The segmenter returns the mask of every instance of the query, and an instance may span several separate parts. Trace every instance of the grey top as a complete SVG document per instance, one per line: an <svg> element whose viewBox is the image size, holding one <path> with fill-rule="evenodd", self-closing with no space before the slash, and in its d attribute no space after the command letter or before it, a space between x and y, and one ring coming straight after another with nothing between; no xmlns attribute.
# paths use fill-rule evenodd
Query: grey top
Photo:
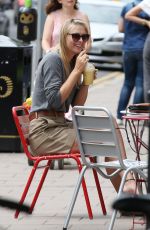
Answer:
<svg viewBox="0 0 150 230"><path fill-rule="evenodd" d="M65 102L64 104L61 103L60 88L64 82L66 78L66 76L63 63L58 53L56 52L48 52L50 53L46 54L39 64L37 69L35 83L32 98L32 105L31 112L43 110L48 110L55 109L56 111L60 111L67 112L69 109L70 104L74 105L73 104L73 101L77 92L78 88L79 87L75 86L71 93L69 97Z"/></svg>

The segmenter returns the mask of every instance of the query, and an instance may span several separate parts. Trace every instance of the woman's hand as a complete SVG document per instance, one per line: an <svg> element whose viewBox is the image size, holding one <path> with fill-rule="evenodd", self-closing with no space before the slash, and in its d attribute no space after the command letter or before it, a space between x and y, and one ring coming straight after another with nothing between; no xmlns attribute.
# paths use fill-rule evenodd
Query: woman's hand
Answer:
<svg viewBox="0 0 150 230"><path fill-rule="evenodd" d="M147 25L149 29L150 27L150 21L148 20L146 20L146 27Z"/></svg>
<svg viewBox="0 0 150 230"><path fill-rule="evenodd" d="M97 77L98 69L95 69L94 77L94 81Z"/></svg>
<svg viewBox="0 0 150 230"><path fill-rule="evenodd" d="M81 51L76 60L76 64L75 65L74 70L81 74L82 74L83 70L84 70L85 66L89 59L88 55L87 55L85 50L83 51Z"/></svg>

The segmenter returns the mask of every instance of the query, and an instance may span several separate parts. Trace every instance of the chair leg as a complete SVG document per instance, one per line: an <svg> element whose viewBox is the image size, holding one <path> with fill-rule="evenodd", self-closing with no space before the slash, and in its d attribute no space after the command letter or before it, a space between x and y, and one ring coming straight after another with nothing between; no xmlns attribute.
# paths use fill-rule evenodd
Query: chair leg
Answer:
<svg viewBox="0 0 150 230"><path fill-rule="evenodd" d="M99 198L101 205L103 213L103 215L106 215L107 214L105 205L102 192L100 184L98 177L97 172L94 168L93 170L93 173L96 185L99 197ZM92 158L89 159L91 160L89 161L94 162Z"/></svg>
<svg viewBox="0 0 150 230"><path fill-rule="evenodd" d="M94 176L97 189L100 201L103 213L103 215L107 215L107 213L104 201L102 192L98 177L97 173L95 169L93 169L93 172Z"/></svg>
<svg viewBox="0 0 150 230"><path fill-rule="evenodd" d="M30 208L30 212L31 214L33 210L35 205L38 198L44 182L46 177L49 170L49 168L51 164L52 159L51 161L50 159L47 163L47 166L45 168L41 178L37 189L31 204Z"/></svg>
<svg viewBox="0 0 150 230"><path fill-rule="evenodd" d="M22 205L25 199L27 194L32 181L36 171L38 164L35 163L32 169L26 185L24 190L22 194L22 196L19 202L20 205ZM19 210L16 210L15 214L15 218L17 218L20 212Z"/></svg>
<svg viewBox="0 0 150 230"><path fill-rule="evenodd" d="M43 173L39 184L35 194L32 202L30 206L30 213L32 213L34 207L40 192L45 179L51 163L51 160L49 160L45 169ZM36 162L33 167L29 178L27 182L26 186L24 190L21 198L19 203L20 205L23 204L24 201L28 192L30 186L32 181L35 174L35 172L39 163L39 161L36 165ZM18 210L17 209L15 213L15 217L16 219L19 215L20 211Z"/></svg>
<svg viewBox="0 0 150 230"><path fill-rule="evenodd" d="M89 219L93 219L93 215L90 202L87 189L86 183L84 178L83 176L82 182L82 186L85 199L88 212L89 218ZM80 174L82 169L82 165L80 161L79 157L73 156L72 157L76 162L78 167L79 173Z"/></svg>
<svg viewBox="0 0 150 230"><path fill-rule="evenodd" d="M118 193L117 198L119 198L121 194L122 193L126 178L129 172L132 171L132 168L130 168L126 170L122 178ZM109 230L113 230L114 225L117 213L117 210L114 210L112 215L109 227Z"/></svg>
<svg viewBox="0 0 150 230"><path fill-rule="evenodd" d="M113 230L114 225L117 214L117 210L114 210L112 215L109 227L109 230ZM123 181L121 183L117 197L119 198L119 197L121 193L125 182L125 177L124 179L124 183L122 183ZM120 188L121 188L121 189L120 190Z"/></svg>
<svg viewBox="0 0 150 230"><path fill-rule="evenodd" d="M88 212L89 218L89 219L93 219L93 215L90 203L88 194L86 185L85 180L86 179L82 178L82 186L85 199Z"/></svg>
<svg viewBox="0 0 150 230"><path fill-rule="evenodd" d="M45 180L46 176L48 172L49 167L51 163L51 161L48 161L47 166L45 169L40 182L37 189L36 193L31 204L30 209L31 214L32 212L38 198L40 192L43 184ZM85 198L88 211L89 218L92 219L93 219L93 216L91 207L88 194L86 185L85 180L83 177L82 182L82 186ZM78 157L77 163L79 171L80 174L82 166L80 160L79 162L79 158Z"/></svg>
<svg viewBox="0 0 150 230"><path fill-rule="evenodd" d="M109 228L109 230L112 230L114 226L115 221L117 213L117 210L114 210L112 216Z"/></svg>
<svg viewBox="0 0 150 230"><path fill-rule="evenodd" d="M79 191L83 178L84 175L87 168L88 167L84 166L81 171L76 185L73 195L70 206L69 207L69 208L65 222L63 228L63 230L67 230L68 225L71 217L72 213L77 197Z"/></svg>

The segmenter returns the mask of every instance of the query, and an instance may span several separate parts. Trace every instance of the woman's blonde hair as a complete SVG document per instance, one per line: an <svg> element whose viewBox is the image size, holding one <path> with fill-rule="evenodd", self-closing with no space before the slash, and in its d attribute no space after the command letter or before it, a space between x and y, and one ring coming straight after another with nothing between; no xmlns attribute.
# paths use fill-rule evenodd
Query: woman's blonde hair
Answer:
<svg viewBox="0 0 150 230"><path fill-rule="evenodd" d="M57 1L59 0L48 0L50 1L46 4L45 8L46 14L48 14L52 12L62 8L62 4ZM78 0L75 1L74 9L78 10L79 9L78 6Z"/></svg>
<svg viewBox="0 0 150 230"><path fill-rule="evenodd" d="M70 74L71 70L70 59L69 61L67 53L68 49L67 47L66 40L67 36L72 25L78 25L83 26L87 33L89 34L89 29L87 23L82 20L78 19L68 19L70 20L66 20L61 29L60 34L59 42L60 54L63 61L67 77Z"/></svg>

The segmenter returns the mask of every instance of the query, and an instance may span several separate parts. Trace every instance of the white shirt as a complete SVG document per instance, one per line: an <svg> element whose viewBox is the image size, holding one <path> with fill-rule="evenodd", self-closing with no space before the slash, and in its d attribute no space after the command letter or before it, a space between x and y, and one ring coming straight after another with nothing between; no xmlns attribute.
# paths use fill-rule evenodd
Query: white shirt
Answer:
<svg viewBox="0 0 150 230"><path fill-rule="evenodd" d="M137 5L145 12L149 15L150 15L150 0L143 0L142 2Z"/></svg>

